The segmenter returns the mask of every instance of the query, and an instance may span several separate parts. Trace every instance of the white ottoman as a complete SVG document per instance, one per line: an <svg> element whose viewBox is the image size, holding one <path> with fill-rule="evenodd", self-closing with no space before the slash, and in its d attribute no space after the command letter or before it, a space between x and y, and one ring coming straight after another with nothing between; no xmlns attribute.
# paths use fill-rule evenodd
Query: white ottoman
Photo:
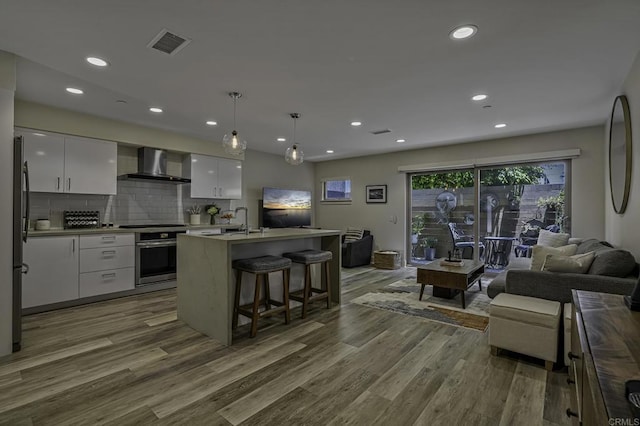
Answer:
<svg viewBox="0 0 640 426"><path fill-rule="evenodd" d="M498 349L505 349L545 360L545 366L547 370L551 371L557 359L559 328L561 313L561 304L557 302L536 298L503 293L499 293L492 301L490 305L489 336L489 342L493 354L497 355Z"/></svg>
<svg viewBox="0 0 640 426"><path fill-rule="evenodd" d="M571 350L571 345L572 309L573 307L571 303L565 303L563 312L564 330L564 362L565 366L569 366L570 361L568 355Z"/></svg>

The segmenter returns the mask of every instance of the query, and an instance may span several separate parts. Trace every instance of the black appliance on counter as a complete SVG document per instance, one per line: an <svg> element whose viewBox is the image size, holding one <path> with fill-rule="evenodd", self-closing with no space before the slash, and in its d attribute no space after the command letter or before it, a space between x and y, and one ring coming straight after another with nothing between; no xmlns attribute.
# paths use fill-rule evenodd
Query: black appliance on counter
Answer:
<svg viewBox="0 0 640 426"><path fill-rule="evenodd" d="M177 235L181 233L186 233L186 230L172 231L163 231L141 230L136 233L135 241L136 247L136 286L143 286L176 279L177 275ZM144 225L122 225L118 228L124 229L167 228L185 227L184 225L172 224L148 224Z"/></svg>

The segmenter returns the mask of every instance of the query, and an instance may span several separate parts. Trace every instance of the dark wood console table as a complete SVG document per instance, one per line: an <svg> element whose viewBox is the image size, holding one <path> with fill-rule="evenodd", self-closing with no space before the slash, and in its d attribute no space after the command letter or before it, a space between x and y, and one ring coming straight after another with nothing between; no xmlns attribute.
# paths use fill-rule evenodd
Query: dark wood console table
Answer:
<svg viewBox="0 0 640 426"><path fill-rule="evenodd" d="M625 396L625 381L632 379L640 379L640 312L633 312L626 307L622 296L609 294L573 290L572 334L569 371L571 390L571 406L567 411L575 424L590 425L625 424L639 424L635 418Z"/></svg>

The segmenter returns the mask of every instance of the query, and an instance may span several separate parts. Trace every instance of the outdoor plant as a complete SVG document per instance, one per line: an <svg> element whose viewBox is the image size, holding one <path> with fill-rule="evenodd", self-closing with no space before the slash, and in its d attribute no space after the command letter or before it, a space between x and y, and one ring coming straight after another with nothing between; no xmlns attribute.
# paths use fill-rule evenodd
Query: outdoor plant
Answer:
<svg viewBox="0 0 640 426"><path fill-rule="evenodd" d="M434 237L426 237L425 240L426 247L430 248L434 248L436 247L438 243L438 239Z"/></svg>

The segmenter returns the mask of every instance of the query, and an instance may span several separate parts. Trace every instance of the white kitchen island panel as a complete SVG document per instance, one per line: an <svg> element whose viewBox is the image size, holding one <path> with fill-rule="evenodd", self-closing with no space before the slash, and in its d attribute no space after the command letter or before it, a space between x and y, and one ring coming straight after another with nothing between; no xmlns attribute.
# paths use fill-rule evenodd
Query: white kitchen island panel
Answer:
<svg viewBox="0 0 640 426"><path fill-rule="evenodd" d="M226 234L210 236L190 235L178 235L178 246L177 284L178 292L178 318L193 328L217 340L226 345L230 345L232 340L232 322L235 273L231 266L232 260L267 255L281 256L284 252L301 250L309 248L327 250L333 253L331 264L331 285L332 303L340 305L340 260L341 250L340 231L334 230L300 229L271 229L264 233L238 234ZM252 301L255 276L245 273L243 277L243 290L241 302ZM292 268L291 283L291 290L301 289L302 284L302 266L294 264ZM270 280L273 284L271 294L275 297L281 293L276 288L282 285L281 274L270 274ZM319 280L319 274L314 278Z"/></svg>

